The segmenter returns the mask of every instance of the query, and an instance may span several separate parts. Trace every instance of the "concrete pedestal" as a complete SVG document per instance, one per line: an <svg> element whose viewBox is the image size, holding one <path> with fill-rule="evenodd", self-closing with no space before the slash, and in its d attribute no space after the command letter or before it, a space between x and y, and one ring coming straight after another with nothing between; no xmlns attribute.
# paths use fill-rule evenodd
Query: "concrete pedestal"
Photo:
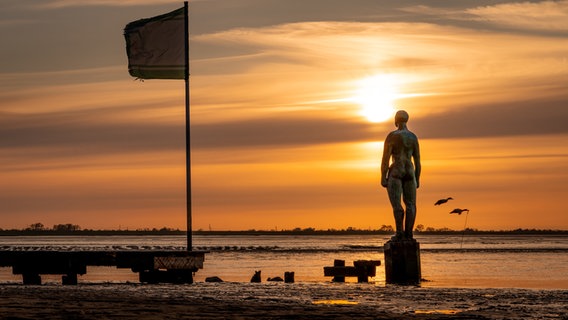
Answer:
<svg viewBox="0 0 568 320"><path fill-rule="evenodd" d="M412 285L420 285L421 273L420 254L419 243L413 239L411 240L391 240L385 243L384 248L386 284Z"/></svg>

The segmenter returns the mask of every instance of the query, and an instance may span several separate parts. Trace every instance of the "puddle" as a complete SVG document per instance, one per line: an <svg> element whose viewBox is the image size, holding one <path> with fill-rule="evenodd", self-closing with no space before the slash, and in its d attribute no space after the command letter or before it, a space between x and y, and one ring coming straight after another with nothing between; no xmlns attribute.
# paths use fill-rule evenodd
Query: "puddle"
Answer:
<svg viewBox="0 0 568 320"><path fill-rule="evenodd" d="M460 312L459 310L443 309L437 309L433 310L415 310L414 313L417 314L438 314L451 315L456 314Z"/></svg>
<svg viewBox="0 0 568 320"><path fill-rule="evenodd" d="M316 304L333 305L354 305L359 304L359 303L355 301L341 300L315 300L317 301L313 301L312 304Z"/></svg>

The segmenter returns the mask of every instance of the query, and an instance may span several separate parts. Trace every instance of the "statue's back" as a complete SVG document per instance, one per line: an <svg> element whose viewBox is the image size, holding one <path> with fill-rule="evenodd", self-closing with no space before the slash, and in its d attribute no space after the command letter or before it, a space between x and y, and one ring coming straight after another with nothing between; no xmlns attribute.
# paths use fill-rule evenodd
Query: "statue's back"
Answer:
<svg viewBox="0 0 568 320"><path fill-rule="evenodd" d="M416 149L417 143L418 145L418 140L415 134L407 130L396 130L391 133L390 138L391 149L392 151L393 164L397 162L403 162L406 166L408 161L411 166L412 164L411 159Z"/></svg>

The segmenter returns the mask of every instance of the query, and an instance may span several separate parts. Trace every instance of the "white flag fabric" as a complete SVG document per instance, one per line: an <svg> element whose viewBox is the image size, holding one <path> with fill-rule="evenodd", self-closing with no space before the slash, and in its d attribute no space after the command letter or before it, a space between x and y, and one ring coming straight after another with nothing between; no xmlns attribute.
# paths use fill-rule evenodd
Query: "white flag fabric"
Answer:
<svg viewBox="0 0 568 320"><path fill-rule="evenodd" d="M185 51L185 20L184 7L168 13L150 18L137 20L127 24L124 30L128 60L128 68L131 76L142 79L185 79L185 58L187 54Z"/></svg>

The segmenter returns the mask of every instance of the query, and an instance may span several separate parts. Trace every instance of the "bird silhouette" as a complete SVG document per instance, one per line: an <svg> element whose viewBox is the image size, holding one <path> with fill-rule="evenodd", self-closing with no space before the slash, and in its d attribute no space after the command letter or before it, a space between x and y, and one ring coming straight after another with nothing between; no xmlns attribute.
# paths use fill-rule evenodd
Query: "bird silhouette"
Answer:
<svg viewBox="0 0 568 320"><path fill-rule="evenodd" d="M460 215L464 212L466 211L469 212L469 209L464 209L457 208L453 209L450 213L451 214L455 214L453 213Z"/></svg>
<svg viewBox="0 0 568 320"><path fill-rule="evenodd" d="M434 205L440 205L445 203L449 201L449 200L453 200L453 198L452 197L448 197L448 198L438 200Z"/></svg>

